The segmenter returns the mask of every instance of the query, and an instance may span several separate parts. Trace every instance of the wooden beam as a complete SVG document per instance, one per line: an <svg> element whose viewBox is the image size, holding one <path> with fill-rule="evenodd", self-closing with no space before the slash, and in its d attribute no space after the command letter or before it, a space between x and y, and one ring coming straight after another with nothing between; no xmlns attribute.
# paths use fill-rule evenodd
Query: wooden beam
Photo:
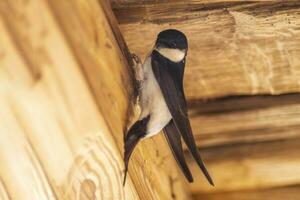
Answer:
<svg viewBox="0 0 300 200"><path fill-rule="evenodd" d="M1 1L0 11L1 51L0 92L1 96L0 111L1 124L0 133L0 157L1 197L8 199L107 199L140 198L131 180L123 189L122 182L122 174L123 166L122 155L118 149L103 115L98 110L91 91L77 61L72 52L46 1L29 0L31 1ZM114 120L116 128L123 123L121 118ZM120 115L125 115L126 101L120 110ZM108 37L99 36L105 42L111 42ZM106 18L101 18L104 23Z"/></svg>
<svg viewBox="0 0 300 200"><path fill-rule="evenodd" d="M230 5L234 3L240 4L242 0L161 0L159 3L164 5L168 4L172 4L168 6L180 5L184 6L189 5L196 5L200 6L201 3L203 7L214 4L225 7ZM159 2L156 1L158 0L110 0L114 7L137 7L135 6L142 7L149 7L153 6ZM269 0L249 0L245 3L254 2L269 2ZM272 2L281 2L281 0L272 0ZM297 0L289 0L289 2L297 2ZM125 20L127 19L122 19Z"/></svg>
<svg viewBox="0 0 300 200"><path fill-rule="evenodd" d="M84 73L88 81L100 111L105 118L108 125L111 130L120 150L123 151L123 135L126 131L129 121L128 116L119 114L128 113L122 105L129 101L134 102L133 96L129 96L133 81L129 80L128 67L126 69L126 59L117 56L122 52L118 49L109 47L123 43L115 40L115 38L122 39L117 26L110 30L109 27L116 26L114 19L110 19L109 23L105 23L101 19L104 15L114 17L107 3L103 1L98 5L98 1L92 1L88 3L77 2L70 6L68 2L62 3L55 0L50 0L50 4L64 32L69 39L75 55L82 67ZM162 137L156 137L156 140L146 141L142 143L136 148L131 161L129 171L141 199L169 198L173 195L185 199L190 198L178 176L177 168L168 169L175 164L172 159L171 152L167 150L167 145ZM110 37L111 43L105 43L100 37ZM118 126L115 125L115 119L119 119L123 123ZM104 102L103 97L108 97L110 101ZM105 28L109 31L103 31L103 26L108 28ZM171 159L161 159L168 156ZM174 179L179 180L173 183ZM127 51L123 49L123 54ZM146 168L144 163L148 163ZM73 33L76 29L76 34Z"/></svg>
<svg viewBox="0 0 300 200"><path fill-rule="evenodd" d="M108 14L104 11L106 3L97 0L75 1L40 0L18 1L4 0L0 4L0 122L0 199L170 199L175 196L181 199L189 199L189 195L180 179L176 168L170 166L175 165L170 152L160 146L167 147L161 136L141 143L135 153L130 166L130 175L124 188L123 184L123 135L130 117L133 95L133 83L128 62L119 47L122 41L117 42L112 29L113 23L107 18Z"/></svg>
<svg viewBox="0 0 300 200"><path fill-rule="evenodd" d="M300 162L299 153L300 138L292 140L246 144L232 145L203 149L201 151L204 160L215 182L215 187L210 187L205 181L205 179L195 163L191 158L188 161L195 176L194 175L195 182L189 186L193 194L211 194L225 192L230 192L246 190L255 190L299 184L300 182L300 171L299 166Z"/></svg>
<svg viewBox="0 0 300 200"><path fill-rule="evenodd" d="M291 186L275 188L271 188L262 190L250 190L234 192L226 192L214 194L209 194L197 195L193 196L194 200L204 200L202 199L209 200L260 200L264 200L268 199L277 200L283 200L281 199L292 200L299 199L300 195L299 191L300 189L299 185L295 185L297 186Z"/></svg>
<svg viewBox="0 0 300 200"><path fill-rule="evenodd" d="M189 113L196 140L199 147L205 147L214 146L246 143L278 140L287 139L299 138L300 118L300 94L287 94L276 96L269 95L253 96L244 96L230 97L207 101L193 101L189 102Z"/></svg>
<svg viewBox="0 0 300 200"><path fill-rule="evenodd" d="M170 3L169 1L151 1L147 3L114 3L113 6L122 31L131 51L136 53L143 58L151 48L158 32L167 28L176 28L185 32L189 40L189 49L185 79L185 86L187 97L194 100L199 98L204 99L232 95L277 94L299 92L300 64L299 56L300 52L300 1L294 1L222 1L178 1Z"/></svg>

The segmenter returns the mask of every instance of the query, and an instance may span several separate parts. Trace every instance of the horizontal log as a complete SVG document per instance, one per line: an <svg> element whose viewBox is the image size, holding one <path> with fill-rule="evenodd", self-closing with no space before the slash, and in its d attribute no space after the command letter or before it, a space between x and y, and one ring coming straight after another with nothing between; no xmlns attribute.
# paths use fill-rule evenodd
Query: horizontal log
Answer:
<svg viewBox="0 0 300 200"><path fill-rule="evenodd" d="M268 189L272 187L281 187L300 183L299 171L298 167L300 163L297 147L300 143L298 130L300 126L300 94L278 95L299 92L300 61L299 57L300 51L300 1L224 1L197 1L182 0L174 1L136 1L114 1L113 6L123 33L131 51L144 58L152 47L157 33L165 28L176 28L185 32L189 40L189 50L185 78L185 88L189 103L191 121L198 145L201 149L204 160L216 183L216 187L210 187L191 158L189 160L196 181L191 186L191 192L201 199L248 199L266 199L268 193L283 194L283 198L294 199L296 189L292 188L290 192ZM254 97L250 97L257 94L269 94ZM204 102L200 99L216 99ZM221 99L215 98L228 96L235 96Z"/></svg>
<svg viewBox="0 0 300 200"><path fill-rule="evenodd" d="M157 33L165 28L176 28L186 33L189 41L189 48L185 79L185 86L187 97L194 100L199 98L204 99L232 95L277 94L296 92L300 91L299 83L300 73L300 61L299 57L300 51L300 1L274 1L270 2L232 1L177 1L171 4L169 1L157 2L152 1L148 3L114 3L114 11L117 16L122 32L131 51L144 57L152 47Z"/></svg>
<svg viewBox="0 0 300 200"><path fill-rule="evenodd" d="M249 96L230 97L208 101L193 101L189 102L189 114L197 143L199 147L204 147L224 145L255 142L270 141L296 138L300 136L299 130L300 126L300 94L285 94L287 95L270 96L272 95Z"/></svg>
<svg viewBox="0 0 300 200"><path fill-rule="evenodd" d="M267 200L265 199L280 200L284 199L287 200L295 200L300 198L300 185L295 185L297 186L291 186L275 188L271 188L262 190L250 190L234 192L228 192L213 194L209 194L197 195L193 196L195 200L204 200L202 199L209 200L260 200Z"/></svg>
<svg viewBox="0 0 300 200"><path fill-rule="evenodd" d="M201 153L208 169L215 182L215 188L208 185L199 169L189 156L188 160L194 175L195 182L190 185L190 188L193 194L199 194L227 192L246 190L255 190L264 189L272 187L281 187L300 183L300 158L299 156L300 152L299 148L300 143L300 139L295 139L293 140L271 142L267 142L248 144L233 145L203 149L202 148Z"/></svg>

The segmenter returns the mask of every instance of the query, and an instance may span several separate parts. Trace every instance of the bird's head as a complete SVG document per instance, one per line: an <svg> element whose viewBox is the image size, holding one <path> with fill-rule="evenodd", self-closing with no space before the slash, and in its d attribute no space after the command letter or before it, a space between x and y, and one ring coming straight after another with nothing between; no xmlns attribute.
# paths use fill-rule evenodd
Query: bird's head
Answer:
<svg viewBox="0 0 300 200"><path fill-rule="evenodd" d="M188 43L185 34L175 29L168 29L159 33L155 44L155 50L159 52L161 55L174 62L178 62L182 61L185 57L187 53L188 47Z"/></svg>

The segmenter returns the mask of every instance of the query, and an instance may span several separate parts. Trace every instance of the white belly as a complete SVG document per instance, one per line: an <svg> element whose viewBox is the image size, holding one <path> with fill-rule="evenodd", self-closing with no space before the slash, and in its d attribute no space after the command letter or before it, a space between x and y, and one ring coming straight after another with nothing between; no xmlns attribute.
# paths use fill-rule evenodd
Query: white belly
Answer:
<svg viewBox="0 0 300 200"><path fill-rule="evenodd" d="M171 115L163 97L161 90L154 76L151 65L151 58L147 58L143 66L144 76L144 80L142 86L141 97L140 102L142 111L141 114L140 119L144 118L150 114L150 118L147 126L147 130L146 137L152 136L160 132L168 123L171 119Z"/></svg>

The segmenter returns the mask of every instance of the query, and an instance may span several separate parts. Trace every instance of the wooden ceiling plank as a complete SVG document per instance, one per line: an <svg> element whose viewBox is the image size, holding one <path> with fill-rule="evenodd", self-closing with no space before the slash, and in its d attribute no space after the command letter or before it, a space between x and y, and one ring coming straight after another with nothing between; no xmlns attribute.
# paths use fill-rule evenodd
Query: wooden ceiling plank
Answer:
<svg viewBox="0 0 300 200"><path fill-rule="evenodd" d="M212 194L194 195L194 200L204 200L202 199L209 200L260 200L267 200L265 199L280 200L284 199L287 200L295 200L300 198L300 192L299 194L300 188L298 184L294 186L280 187L264 189L265 190L249 190L233 192L226 192L222 193Z"/></svg>
<svg viewBox="0 0 300 200"><path fill-rule="evenodd" d="M219 2L205 3L190 1L181 1L173 4L161 2L145 4L126 3L120 4L113 4L122 32L131 51L144 58L153 45L157 34L162 30L168 28L176 28L186 33L189 40L189 48L185 79L186 96L191 100L204 99L234 95L279 94L295 92L299 92L300 64L299 56L300 52L300 1L276 1L252 2L248 1L242 2L225 1Z"/></svg>
<svg viewBox="0 0 300 200"><path fill-rule="evenodd" d="M299 166L300 162L299 155L299 149L300 139L295 139L293 140L287 140L272 142L266 142L247 144L240 144L203 149L200 151L208 169L215 182L215 187L210 187L205 181L205 179L189 155L189 162L195 178L195 182L190 185L191 192L194 194L229 192L245 190L249 190L264 189L274 187L281 187L289 185L300 184L300 172Z"/></svg>
<svg viewBox="0 0 300 200"><path fill-rule="evenodd" d="M192 126L198 146L202 148L207 147L246 143L278 140L299 138L300 118L300 94L287 94L275 96L271 95L251 96L245 96L229 97L221 99L217 99L208 101L193 101L189 103L189 113Z"/></svg>

